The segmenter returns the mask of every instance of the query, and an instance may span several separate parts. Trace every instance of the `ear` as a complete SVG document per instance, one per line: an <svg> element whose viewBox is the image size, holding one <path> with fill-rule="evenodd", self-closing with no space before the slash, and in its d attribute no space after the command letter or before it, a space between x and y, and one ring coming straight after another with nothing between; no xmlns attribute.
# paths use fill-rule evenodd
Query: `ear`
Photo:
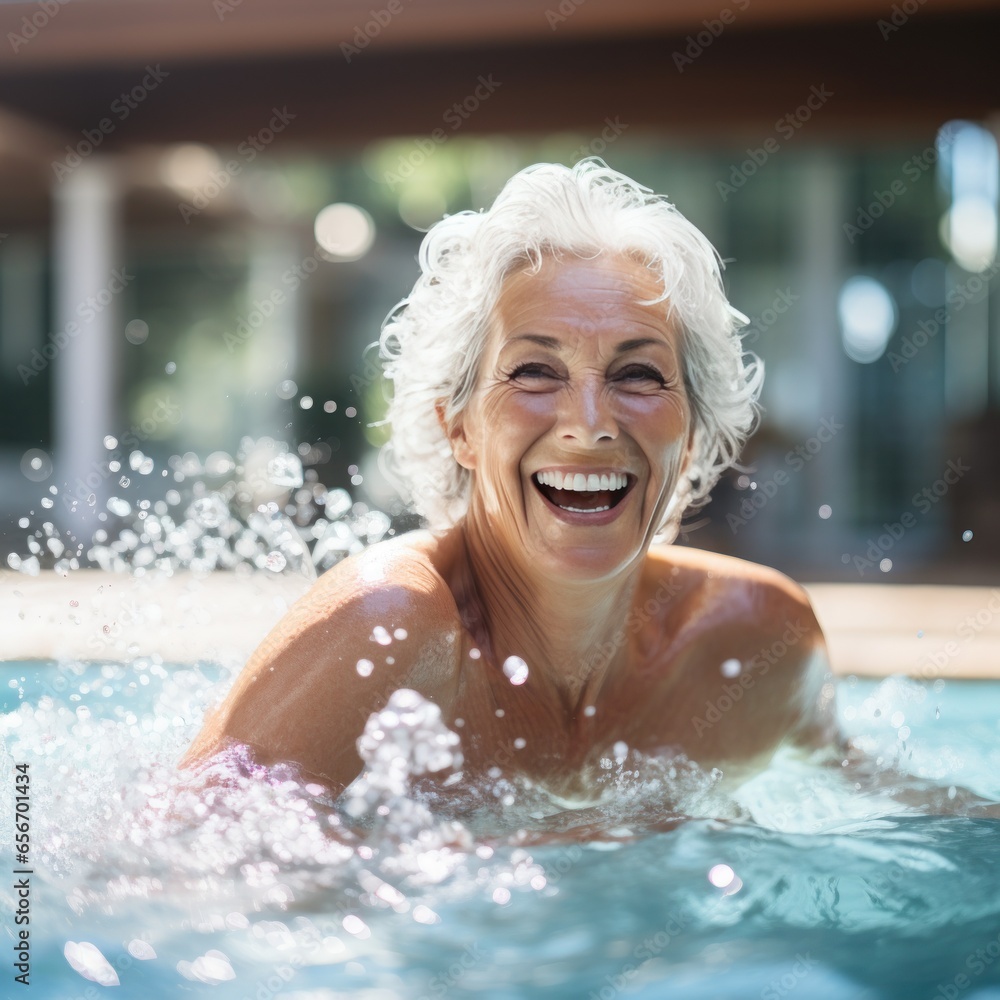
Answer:
<svg viewBox="0 0 1000 1000"><path fill-rule="evenodd" d="M453 418L450 427L445 417L446 400L440 399L435 402L435 410L439 424L450 445L454 457L460 466L470 470L476 468L476 456L467 438L465 428L464 413Z"/></svg>

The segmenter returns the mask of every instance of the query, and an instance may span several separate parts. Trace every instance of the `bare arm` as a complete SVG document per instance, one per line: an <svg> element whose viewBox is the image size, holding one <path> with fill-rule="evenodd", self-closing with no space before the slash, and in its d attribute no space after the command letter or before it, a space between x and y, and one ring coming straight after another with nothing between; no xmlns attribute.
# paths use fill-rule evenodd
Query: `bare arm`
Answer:
<svg viewBox="0 0 1000 1000"><path fill-rule="evenodd" d="M449 654L458 644L447 642L447 635L454 625L453 602L441 592L440 581L413 560L393 558L371 551L357 559L346 560L327 573L283 618L252 655L222 705L211 715L181 762L182 767L197 765L233 742L248 744L258 762L268 765L281 761L297 764L304 778L322 783L338 795L363 769L355 744L370 714L383 707L394 690L410 686L439 704L449 696Z"/></svg>

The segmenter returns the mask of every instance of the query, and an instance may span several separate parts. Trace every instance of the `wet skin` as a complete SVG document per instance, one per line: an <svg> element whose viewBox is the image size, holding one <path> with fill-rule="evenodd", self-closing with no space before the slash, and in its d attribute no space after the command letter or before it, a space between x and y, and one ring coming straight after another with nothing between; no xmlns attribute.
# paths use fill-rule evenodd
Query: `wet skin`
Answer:
<svg viewBox="0 0 1000 1000"><path fill-rule="evenodd" d="M786 739L812 749L837 740L823 637L803 590L782 575L759 565L685 547L651 544L655 528L682 478L692 444L692 410L681 367L682 340L665 304L642 305L661 293L654 275L630 258L603 257L593 260L547 258L538 273L513 273L501 290L471 401L462 416L444 427L457 461L472 472L469 512L458 526L444 533L416 532L374 546L327 572L261 645L185 757L185 765L205 759L232 740L249 744L260 762L293 761L310 777L339 792L362 771L355 745L367 719L400 686L414 689L441 706L444 722L461 734L466 780L480 780L490 773L523 774L561 795L587 796L598 759L618 740L641 752L678 752L736 775L763 766ZM624 474L626 488L579 495L537 484L537 472ZM525 683L513 685L502 667L514 655L529 666ZM374 640L377 625L398 637L387 647ZM375 663L370 677L357 673L361 658ZM736 659L741 674L728 677L721 665ZM610 507L596 512L563 510L567 507Z"/></svg>

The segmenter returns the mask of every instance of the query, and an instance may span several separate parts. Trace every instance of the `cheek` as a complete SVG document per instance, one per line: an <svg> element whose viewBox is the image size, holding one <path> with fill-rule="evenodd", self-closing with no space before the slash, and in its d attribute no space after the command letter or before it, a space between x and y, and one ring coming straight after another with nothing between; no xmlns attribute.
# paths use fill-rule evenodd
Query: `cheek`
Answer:
<svg viewBox="0 0 1000 1000"><path fill-rule="evenodd" d="M663 398L638 396L630 398L623 403L622 418L638 437L651 460L655 461L655 456L664 455L668 461L685 449L689 437L691 422L690 410L686 397L674 396Z"/></svg>

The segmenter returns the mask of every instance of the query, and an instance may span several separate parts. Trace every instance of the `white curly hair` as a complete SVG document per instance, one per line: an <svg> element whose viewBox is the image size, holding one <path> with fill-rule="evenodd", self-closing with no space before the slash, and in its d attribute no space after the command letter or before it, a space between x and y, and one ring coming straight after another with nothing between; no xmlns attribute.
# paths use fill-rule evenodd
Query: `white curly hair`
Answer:
<svg viewBox="0 0 1000 1000"><path fill-rule="evenodd" d="M472 473L458 464L438 420L436 405L441 400L448 423L464 410L474 390L494 306L505 278L516 269L538 270L544 256L627 255L645 264L660 279L665 312L681 322L684 378L692 408L695 441L691 460L656 530L658 539L675 537L684 511L704 504L722 472L734 464L757 419L764 364L753 354L744 353L739 331L749 320L728 303L720 274L724 264L708 239L665 198L612 169L598 157L587 157L571 167L543 162L523 169L509 180L488 211L462 211L431 226L418 250L421 273L410 294L392 309L382 326L379 342L385 375L394 385L386 419L391 425L391 439L380 452L379 467L434 532L456 525L468 509Z"/></svg>

